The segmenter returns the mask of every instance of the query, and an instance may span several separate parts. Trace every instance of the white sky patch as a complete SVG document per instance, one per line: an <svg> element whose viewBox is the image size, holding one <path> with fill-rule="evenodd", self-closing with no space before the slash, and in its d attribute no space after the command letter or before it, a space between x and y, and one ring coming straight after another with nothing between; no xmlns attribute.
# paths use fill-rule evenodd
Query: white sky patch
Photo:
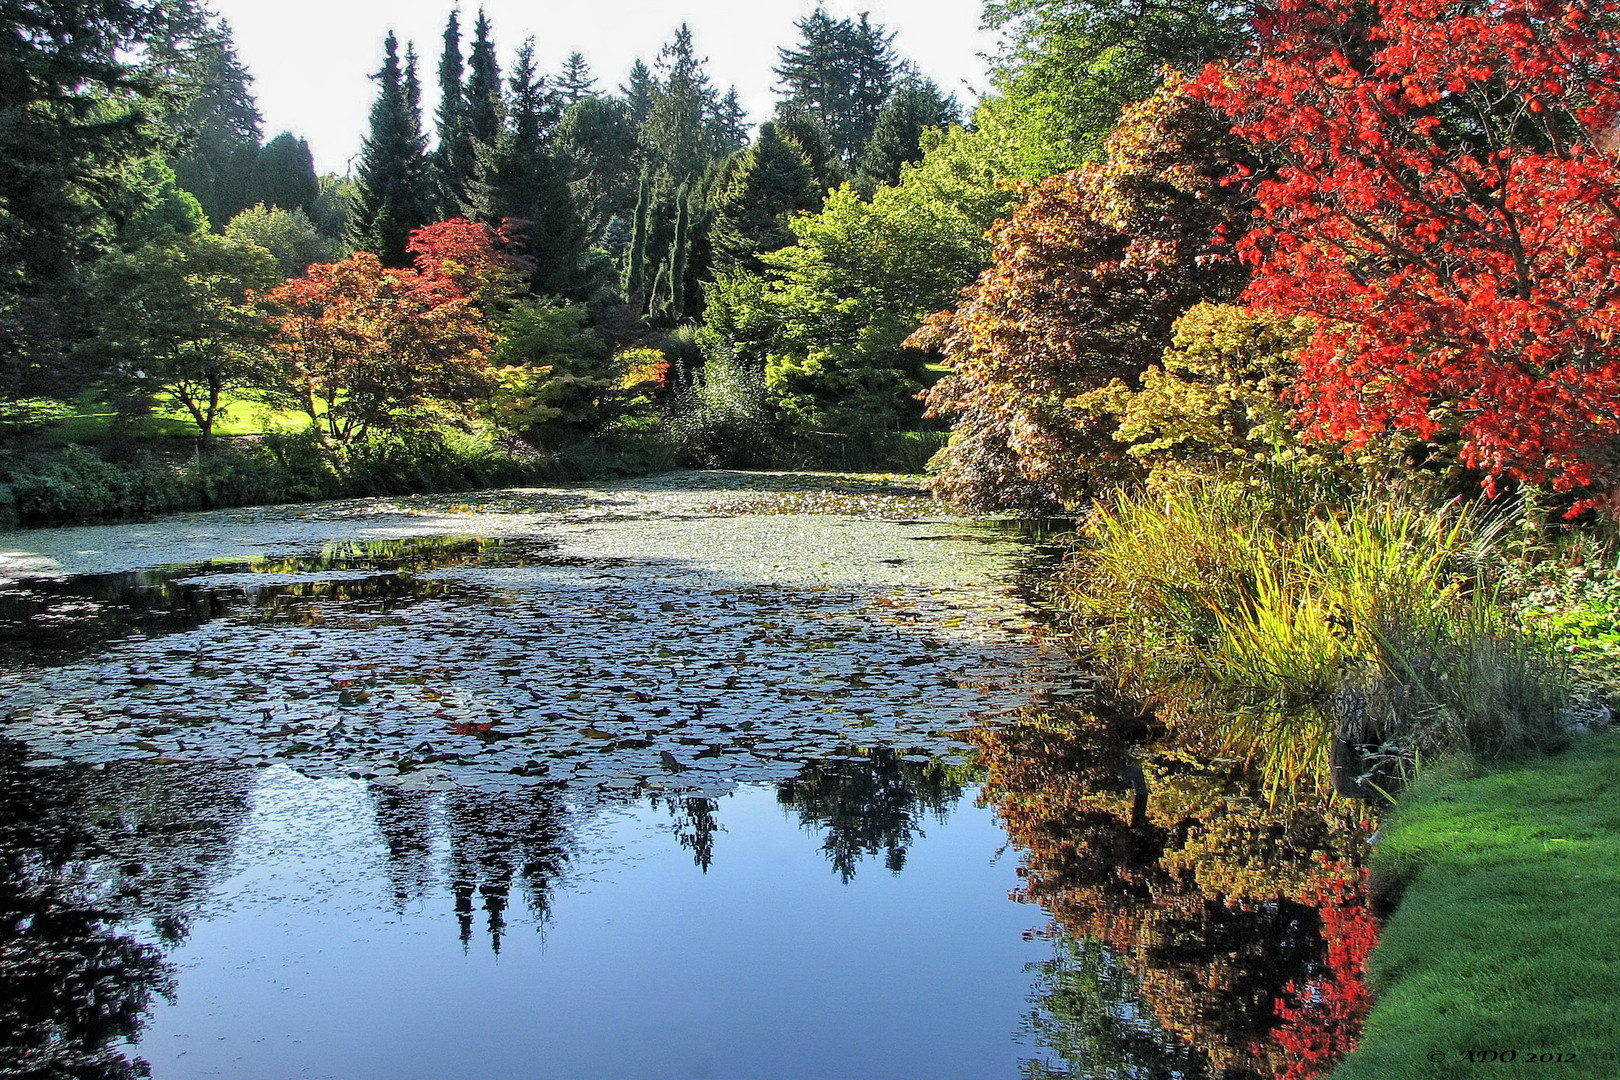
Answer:
<svg viewBox="0 0 1620 1080"><path fill-rule="evenodd" d="M368 76L380 66L382 40L389 29L415 45L422 60L425 123L431 128L444 23L453 4L444 0L213 0L212 7L232 24L239 55L252 74L267 138L285 130L310 140L318 171L344 173L359 150L375 88ZM554 74L572 50L584 53L603 90L617 88L637 57L650 63L681 21L690 23L712 78L722 91L734 83L754 123L770 116L778 47L797 40L793 21L817 7L813 0L590 0L560 3L531 0L485 0L504 71L519 43L534 34L542 71ZM968 104L986 85L984 54L993 50L994 37L980 29L981 0L830 0L824 5L835 17L865 12L897 33L896 48L943 88ZM461 4L465 51L479 5Z"/></svg>

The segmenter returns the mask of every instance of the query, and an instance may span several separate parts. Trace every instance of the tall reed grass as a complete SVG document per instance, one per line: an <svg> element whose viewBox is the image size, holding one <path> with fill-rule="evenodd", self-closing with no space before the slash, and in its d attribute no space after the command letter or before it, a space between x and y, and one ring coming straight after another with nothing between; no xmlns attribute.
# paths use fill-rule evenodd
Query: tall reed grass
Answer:
<svg viewBox="0 0 1620 1080"><path fill-rule="evenodd" d="M1275 797L1330 783L1336 740L1360 783L1383 783L1416 766L1423 756L1452 750L1493 759L1559 741L1570 694L1569 674L1554 651L1505 615L1494 585L1501 540L1511 519L1458 504L1436 507L1398 496L1316 499L1287 479L1258 487L1193 478L1150 494L1121 494L1093 510L1085 546L1060 580L1060 592L1080 634L1110 668L1149 694L1166 722L1202 739L1212 752L1239 755L1261 769Z"/></svg>

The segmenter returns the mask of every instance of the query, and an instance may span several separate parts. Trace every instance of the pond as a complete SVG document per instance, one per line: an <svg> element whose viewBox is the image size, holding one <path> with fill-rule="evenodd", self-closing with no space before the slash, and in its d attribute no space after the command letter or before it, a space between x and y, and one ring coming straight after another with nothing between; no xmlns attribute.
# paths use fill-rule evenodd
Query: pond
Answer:
<svg viewBox="0 0 1620 1080"><path fill-rule="evenodd" d="M1231 767L1200 764L1153 741L1152 723L1111 701L1049 638L1026 585L1050 558L1047 531L956 519L901 478L688 472L617 485L212 512L150 523L0 535L0 1074L191 1078L523 1076L645 1078L1307 1077L1351 1039L1365 995L1358 973L1372 925L1351 882L1360 857L1355 828L1322 810L1272 811Z"/></svg>

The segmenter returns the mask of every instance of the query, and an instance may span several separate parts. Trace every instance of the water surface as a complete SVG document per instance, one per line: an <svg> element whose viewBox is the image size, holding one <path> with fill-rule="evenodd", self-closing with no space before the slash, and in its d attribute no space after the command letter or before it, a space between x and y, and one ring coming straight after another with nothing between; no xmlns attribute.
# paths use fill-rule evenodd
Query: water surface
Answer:
<svg viewBox="0 0 1620 1080"><path fill-rule="evenodd" d="M1016 529L956 519L896 478L706 473L616 485L194 514L146 524L12 534L0 540L0 895L6 915L0 942L0 1059L73 1076L238 1077L990 1078L1027 1076L1274 1077L1304 1019L1278 1013L1280 996L1309 1005L1334 983L1331 913L1309 895L1330 839L1319 818L1272 814L1234 780L1140 748L1145 733L1099 709L1083 673L1050 644L1021 577L1044 558ZM1151 798L1128 781L1137 761L1147 762Z"/></svg>

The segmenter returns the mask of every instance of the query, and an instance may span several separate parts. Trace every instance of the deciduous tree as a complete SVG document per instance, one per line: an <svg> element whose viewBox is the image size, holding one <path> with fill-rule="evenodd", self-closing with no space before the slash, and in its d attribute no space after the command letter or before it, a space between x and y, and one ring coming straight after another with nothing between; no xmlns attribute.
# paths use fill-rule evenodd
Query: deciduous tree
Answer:
<svg viewBox="0 0 1620 1080"><path fill-rule="evenodd" d="M1099 477L1106 478L1121 451L1085 397L1116 379L1131 381L1159 358L1178 315L1200 300L1231 298L1245 278L1224 236L1247 220L1248 208L1240 189L1221 182L1247 150L1217 113L1188 94L1183 81L1174 77L1150 99L1128 110L1110 141L1107 160L1055 176L1031 188L1017 210L996 228L994 260L955 310L934 316L910 342L941 351L952 372L926 395L932 413L955 417L955 436L938 489L968 504L995 505L998 488L1016 476L1060 502L1079 499Z"/></svg>
<svg viewBox="0 0 1620 1080"><path fill-rule="evenodd" d="M1257 306L1316 317L1318 332L1302 354L1298 397L1312 434L1356 446L1386 430L1460 439L1463 462L1486 473L1487 488L1504 478L1588 495L1614 488L1620 467L1620 165L1613 132L1620 107L1620 25L1609 10L1577 0L1505 0L1484 6L1450 0L1286 0L1256 22L1260 46L1244 63L1206 71L1198 92L1235 118L1240 133L1283 163L1258 189L1260 219L1241 245L1257 276L1246 297Z"/></svg>
<svg viewBox="0 0 1620 1080"><path fill-rule="evenodd" d="M91 345L103 359L113 361L113 377L121 384L145 395L165 393L184 406L197 424L204 445L210 441L227 392L246 385L263 348L266 330L251 294L271 285L281 277L273 255L250 241L200 232L128 253L106 256L96 266L89 289L99 316Z"/></svg>
<svg viewBox="0 0 1620 1080"><path fill-rule="evenodd" d="M340 262L312 266L305 277L291 280L271 291L266 298L274 314L273 361L260 377L261 391L272 404L305 413L327 441L341 450L374 432L423 425L437 413L465 417L488 389L488 353L493 341L474 300L459 289L450 278L385 267L374 253L359 252Z"/></svg>

